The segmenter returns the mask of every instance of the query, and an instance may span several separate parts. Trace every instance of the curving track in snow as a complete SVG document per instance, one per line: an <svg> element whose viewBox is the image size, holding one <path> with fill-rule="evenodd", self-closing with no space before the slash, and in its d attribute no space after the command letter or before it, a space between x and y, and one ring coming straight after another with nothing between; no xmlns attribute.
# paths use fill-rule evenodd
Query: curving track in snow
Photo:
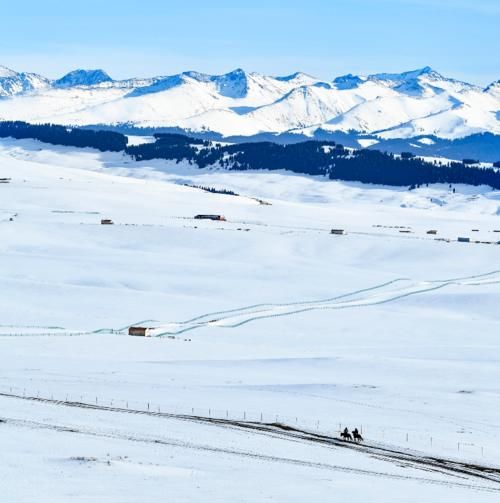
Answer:
<svg viewBox="0 0 500 503"><path fill-rule="evenodd" d="M452 286L468 287L500 284L500 269L476 275L440 280L416 281L409 278L398 278L381 284L325 299L284 303L264 303L251 305L233 309L205 313L184 321L160 322L156 320L143 320L117 328L101 328L91 331L68 330L61 327L15 327L11 325L0 325L0 329L5 328L17 329L7 333L0 333L0 337L13 336L74 336L109 333L124 334L132 326L137 326L145 324L153 324L158 327L151 334L156 337L171 336L178 335L205 327L230 328L236 328L255 321L289 316L319 310L333 310L368 307L394 302L413 296L428 293ZM34 332L24 332L26 328L39 329ZM49 329L55 330L49 333Z"/></svg>
<svg viewBox="0 0 500 503"><path fill-rule="evenodd" d="M330 310L368 307L397 301L408 297L431 292L451 286L476 286L500 284L500 271L497 270L477 275L442 280L420 281L414 281L408 278L399 278L376 286L321 300L284 303L256 304L240 308L223 311L207 313L185 321L164 323L153 334L158 337L173 335L177 335L200 328L210 326L222 328L236 328L254 321L293 315L318 310Z"/></svg>

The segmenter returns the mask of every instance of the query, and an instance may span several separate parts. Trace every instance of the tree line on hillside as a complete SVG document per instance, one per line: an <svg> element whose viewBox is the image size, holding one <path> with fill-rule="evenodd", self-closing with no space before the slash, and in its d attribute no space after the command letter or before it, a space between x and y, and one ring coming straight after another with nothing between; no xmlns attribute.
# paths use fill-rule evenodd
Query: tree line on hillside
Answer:
<svg viewBox="0 0 500 503"><path fill-rule="evenodd" d="M49 124L29 124L18 121L6 121L0 123L0 137L4 138L9 137L17 139L34 139L55 145L68 146L84 148L93 148L102 151L113 151L117 152L125 150L127 143L127 137L119 133L108 131L95 130L75 128Z"/></svg>
<svg viewBox="0 0 500 503"><path fill-rule="evenodd" d="M290 144L279 144L271 142L258 142L227 144L170 133L155 134L155 142L127 147L127 137L119 132L72 128L48 124L44 125L33 125L21 122L0 122L0 137L31 138L52 144L79 147L89 147L104 151L124 152L138 161L157 159L173 160L177 162L186 161L201 168L216 166L231 170L286 170L302 174L326 176L331 179L395 186L415 186L432 183L487 185L500 190L500 163L495 163L495 168L482 168L471 164L472 159L466 159L462 162L426 161L406 151L401 155L367 149L355 150L346 148L332 141L320 141L314 140Z"/></svg>
<svg viewBox="0 0 500 503"><path fill-rule="evenodd" d="M158 135L156 143L139 145L127 148L127 152L138 161L156 159L185 160L202 168L210 166L219 166L231 170L286 170L302 174L327 176L331 179L395 186L414 186L432 183L487 185L500 190L500 173L497 169L473 167L467 162L427 162L409 153L401 155L366 149L352 150L330 141L309 141L285 145L268 142L257 142L226 145L204 140L196 140L196 144L179 137L180 135Z"/></svg>
<svg viewBox="0 0 500 503"><path fill-rule="evenodd" d="M208 186L194 185L185 183L184 186L201 190L209 193L227 195L235 196L239 196L239 194L231 190L225 189L220 189L213 187Z"/></svg>
<svg viewBox="0 0 500 503"><path fill-rule="evenodd" d="M465 158L478 159L482 161L495 162L500 161L500 135L491 133L477 133L463 138L449 139L441 138L431 135L397 139L381 139L374 136L366 136L366 139L371 139L375 140L374 145L369 147L371 149L399 153L403 151L410 151L420 156L441 157L452 159L461 159Z"/></svg>

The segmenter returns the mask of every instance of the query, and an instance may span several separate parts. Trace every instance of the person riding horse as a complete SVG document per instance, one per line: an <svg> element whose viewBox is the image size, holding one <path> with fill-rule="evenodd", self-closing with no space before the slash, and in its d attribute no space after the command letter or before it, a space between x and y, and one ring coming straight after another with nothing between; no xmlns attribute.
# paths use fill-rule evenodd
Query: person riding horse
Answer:
<svg viewBox="0 0 500 503"><path fill-rule="evenodd" d="M362 436L359 432L357 428L355 428L352 432L352 436L347 427L345 427L343 431L339 434L343 440L350 441L361 442L364 440Z"/></svg>
<svg viewBox="0 0 500 503"><path fill-rule="evenodd" d="M357 428L355 428L352 433L352 435L354 439L354 441L359 442L363 441L363 437L362 436L359 432Z"/></svg>

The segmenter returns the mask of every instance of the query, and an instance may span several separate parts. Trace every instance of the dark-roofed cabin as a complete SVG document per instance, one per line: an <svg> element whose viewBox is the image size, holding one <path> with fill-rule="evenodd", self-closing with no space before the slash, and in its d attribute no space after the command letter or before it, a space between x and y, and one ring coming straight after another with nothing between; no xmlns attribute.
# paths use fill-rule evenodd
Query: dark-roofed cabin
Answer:
<svg viewBox="0 0 500 503"><path fill-rule="evenodd" d="M200 214L194 217L194 219L201 220L205 220L222 221L226 221L226 218L222 215L221 215Z"/></svg>
<svg viewBox="0 0 500 503"><path fill-rule="evenodd" d="M151 336L151 329L147 327L143 327L138 326L134 327L129 327L128 334L128 335L132 336L149 337Z"/></svg>

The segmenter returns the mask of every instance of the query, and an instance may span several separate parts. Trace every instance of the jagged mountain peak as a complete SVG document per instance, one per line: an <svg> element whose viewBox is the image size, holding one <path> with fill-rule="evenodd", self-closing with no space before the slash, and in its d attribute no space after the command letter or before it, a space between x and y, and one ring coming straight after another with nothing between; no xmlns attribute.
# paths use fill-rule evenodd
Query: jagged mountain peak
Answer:
<svg viewBox="0 0 500 503"><path fill-rule="evenodd" d="M54 82L54 87L68 87L87 86L91 86L114 81L103 69L78 69L70 72Z"/></svg>
<svg viewBox="0 0 500 503"><path fill-rule="evenodd" d="M379 73L366 76L352 75L351 73L335 78L333 82L337 89L342 90L346 90L355 89L367 81L374 82L382 82L391 86L400 86L399 90L403 92L410 91L417 91L422 89L419 86L419 81L424 77L430 80L446 80L444 77L429 66L418 69L407 71L400 73Z"/></svg>
<svg viewBox="0 0 500 503"><path fill-rule="evenodd" d="M0 66L0 97L5 98L19 95L31 92L35 90L45 88L50 85L50 81L42 76L32 73L19 73L4 66Z"/></svg>
<svg viewBox="0 0 500 503"><path fill-rule="evenodd" d="M243 69L239 68L223 75L212 77L212 81L215 83L217 91L224 96L232 98L242 98L247 95L249 87L247 74Z"/></svg>
<svg viewBox="0 0 500 503"><path fill-rule="evenodd" d="M236 69L224 74L212 75L195 71L188 71L169 76L113 81L104 70L76 70L53 82L35 74L19 73L0 66L0 117L9 120L40 120L65 124L132 124L139 127L175 127L218 132L224 135L249 135L262 132L276 133L304 128L326 128L330 131L364 131L376 134L387 130L395 137L406 137L424 133L453 137L479 131L500 132L500 82L493 83L485 89L442 76L430 66L399 73L379 73L366 76L349 74L325 82L301 72L277 77Z"/></svg>
<svg viewBox="0 0 500 503"><path fill-rule="evenodd" d="M491 83L491 84L486 87L484 91L487 92L492 92L490 91L499 92L500 94L500 80L498 80Z"/></svg>
<svg viewBox="0 0 500 503"><path fill-rule="evenodd" d="M370 80L374 80L397 81L395 82L414 80L420 77L424 76L432 78L443 79L442 75L437 72L429 66L425 66L425 67L400 73L380 73L371 75L368 77Z"/></svg>
<svg viewBox="0 0 500 503"><path fill-rule="evenodd" d="M309 74L302 72L295 72L291 74L285 76L281 76L273 77L277 80L281 82L292 83L298 83L305 84L310 83L312 84L318 82L318 79L314 77Z"/></svg>
<svg viewBox="0 0 500 503"><path fill-rule="evenodd" d="M481 89L471 84L454 79L445 77L430 67L428 66L419 69L398 73L384 73L374 74L367 77L368 81L386 86L399 93L415 96L431 96L445 92L460 93L471 91L478 91Z"/></svg>
<svg viewBox="0 0 500 503"><path fill-rule="evenodd" d="M0 78L11 78L16 76L17 74L18 73L4 66L0 65Z"/></svg>
<svg viewBox="0 0 500 503"><path fill-rule="evenodd" d="M220 76L218 77L223 77L231 79L235 79L246 78L246 71L241 68L237 68L227 73Z"/></svg>
<svg viewBox="0 0 500 503"><path fill-rule="evenodd" d="M241 69L237 69L228 73L220 75L211 75L191 70L183 72L179 74L163 77L154 78L152 83L146 86L137 88L128 94L127 97L134 97L161 92L186 84L192 83L209 84L215 86L215 91L222 95L233 98L240 98L245 96L248 90L248 75Z"/></svg>
<svg viewBox="0 0 500 503"><path fill-rule="evenodd" d="M357 88L361 84L366 81L366 78L349 73L345 75L335 78L333 82L336 88L340 90L348 90Z"/></svg>
<svg viewBox="0 0 500 503"><path fill-rule="evenodd" d="M309 76L301 72L295 72L291 74L284 76L279 76L275 77L276 79L277 80L287 82L294 80L303 76L305 76L309 77Z"/></svg>

